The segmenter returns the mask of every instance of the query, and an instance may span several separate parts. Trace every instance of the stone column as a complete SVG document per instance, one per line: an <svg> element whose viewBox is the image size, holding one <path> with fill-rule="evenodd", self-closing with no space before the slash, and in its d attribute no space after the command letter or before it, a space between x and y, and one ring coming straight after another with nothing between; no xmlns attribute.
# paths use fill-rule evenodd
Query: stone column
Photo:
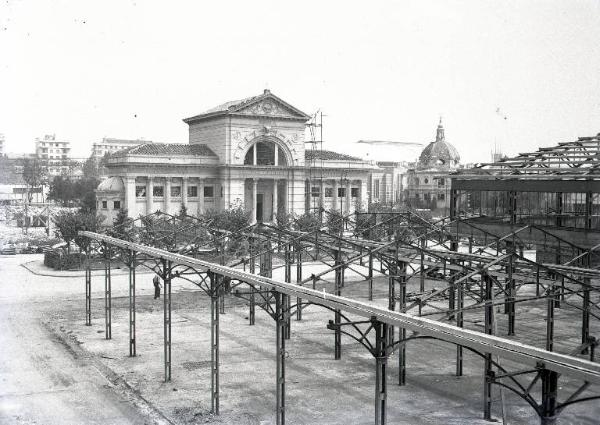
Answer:
<svg viewBox="0 0 600 425"><path fill-rule="evenodd" d="M283 180L284 194L283 213L287 214L289 209L289 204L290 200L289 193L289 181L286 179Z"/></svg>
<svg viewBox="0 0 600 425"><path fill-rule="evenodd" d="M165 177L165 184L163 189L164 211L167 215L170 211L169 212L170 206L171 177Z"/></svg>
<svg viewBox="0 0 600 425"><path fill-rule="evenodd" d="M187 196L188 196L187 192L188 186L188 177L182 177L181 196L182 201L182 205L187 208L188 204L188 200Z"/></svg>
<svg viewBox="0 0 600 425"><path fill-rule="evenodd" d="M257 202L257 191L258 179L252 179L252 207L251 211L252 211L251 217L252 223L253 224L257 222L257 210L256 206Z"/></svg>
<svg viewBox="0 0 600 425"><path fill-rule="evenodd" d="M336 179L334 179L333 182L333 208L331 209L336 210L337 210L339 206L338 191L338 183Z"/></svg>
<svg viewBox="0 0 600 425"><path fill-rule="evenodd" d="M147 178L146 189L146 214L150 214L154 211L152 211L153 205L153 177L148 176Z"/></svg>
<svg viewBox="0 0 600 425"><path fill-rule="evenodd" d="M198 202L199 200L198 213L200 214L204 213L204 179L200 179L199 181L198 190Z"/></svg>
<svg viewBox="0 0 600 425"><path fill-rule="evenodd" d="M272 217L272 221L275 222L277 214L278 196L278 179L274 178L276 179L273 179L273 202Z"/></svg>
<svg viewBox="0 0 600 425"><path fill-rule="evenodd" d="M135 176L127 176L122 180L124 180L125 190L125 203L124 207L128 212L128 216L133 217L136 215L136 195Z"/></svg>
<svg viewBox="0 0 600 425"><path fill-rule="evenodd" d="M257 164L257 144L254 144L253 148L253 165L256 166Z"/></svg>
<svg viewBox="0 0 600 425"><path fill-rule="evenodd" d="M345 213L347 213L350 211L351 195L351 185L350 180L347 180L346 185L346 191L345 195L346 201L345 209Z"/></svg>
<svg viewBox="0 0 600 425"><path fill-rule="evenodd" d="M279 165L279 148L277 144L275 144L274 147L274 165L277 166Z"/></svg>

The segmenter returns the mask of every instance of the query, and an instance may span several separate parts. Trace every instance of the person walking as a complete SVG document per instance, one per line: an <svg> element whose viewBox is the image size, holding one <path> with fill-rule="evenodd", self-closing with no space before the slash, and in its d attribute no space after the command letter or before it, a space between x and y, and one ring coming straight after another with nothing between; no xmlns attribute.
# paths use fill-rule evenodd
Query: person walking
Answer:
<svg viewBox="0 0 600 425"><path fill-rule="evenodd" d="M154 289L154 299L159 299L160 297L161 290L162 286L160 282L160 279L158 275L155 275L153 279Z"/></svg>

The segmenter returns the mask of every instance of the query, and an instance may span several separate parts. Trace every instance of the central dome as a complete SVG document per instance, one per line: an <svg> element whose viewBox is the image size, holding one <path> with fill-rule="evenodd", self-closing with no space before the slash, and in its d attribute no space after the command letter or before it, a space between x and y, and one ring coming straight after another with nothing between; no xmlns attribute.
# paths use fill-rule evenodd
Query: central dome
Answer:
<svg viewBox="0 0 600 425"><path fill-rule="evenodd" d="M418 163L418 168L453 168L457 167L460 161L460 155L453 145L445 141L444 129L440 118L440 122L437 128L436 140L428 145L421 153Z"/></svg>

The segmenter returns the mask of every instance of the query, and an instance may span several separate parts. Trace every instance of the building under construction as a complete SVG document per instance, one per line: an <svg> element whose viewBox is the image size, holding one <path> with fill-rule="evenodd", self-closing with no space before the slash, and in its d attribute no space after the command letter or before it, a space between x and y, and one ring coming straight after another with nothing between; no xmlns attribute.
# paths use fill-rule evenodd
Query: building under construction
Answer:
<svg viewBox="0 0 600 425"><path fill-rule="evenodd" d="M533 246L539 262L577 266L598 265L600 257L598 250L600 246L600 134L593 137L582 137L573 142L561 143L555 146L542 148L535 152L520 154L513 158L506 158L497 162L457 171L452 179L451 194L451 218L466 218L459 227L459 233L466 236L486 234L477 229L499 236L514 235L520 247Z"/></svg>

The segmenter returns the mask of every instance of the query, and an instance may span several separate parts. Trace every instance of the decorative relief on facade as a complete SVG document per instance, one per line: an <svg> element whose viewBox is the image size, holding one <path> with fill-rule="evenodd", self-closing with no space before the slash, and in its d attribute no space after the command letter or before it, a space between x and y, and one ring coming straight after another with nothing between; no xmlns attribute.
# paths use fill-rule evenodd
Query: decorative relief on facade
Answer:
<svg viewBox="0 0 600 425"><path fill-rule="evenodd" d="M250 106L239 111L239 113L253 115L262 115L285 116L292 116L296 117L298 115L287 108L274 101L269 99L264 100Z"/></svg>

